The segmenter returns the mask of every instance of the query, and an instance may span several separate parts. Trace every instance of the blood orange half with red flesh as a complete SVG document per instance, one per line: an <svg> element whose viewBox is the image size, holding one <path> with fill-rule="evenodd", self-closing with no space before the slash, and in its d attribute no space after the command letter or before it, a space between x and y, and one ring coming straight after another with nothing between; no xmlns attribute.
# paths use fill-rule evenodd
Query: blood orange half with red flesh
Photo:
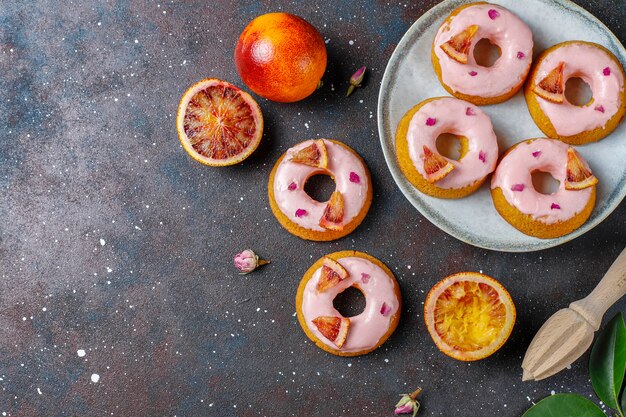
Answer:
<svg viewBox="0 0 626 417"><path fill-rule="evenodd" d="M217 79L205 79L191 86L182 97L179 105L177 117L177 130L180 141L187 153L199 162L211 166L224 166L236 164L247 158L259 145L263 131L263 119L261 109L251 96L230 83Z"/></svg>

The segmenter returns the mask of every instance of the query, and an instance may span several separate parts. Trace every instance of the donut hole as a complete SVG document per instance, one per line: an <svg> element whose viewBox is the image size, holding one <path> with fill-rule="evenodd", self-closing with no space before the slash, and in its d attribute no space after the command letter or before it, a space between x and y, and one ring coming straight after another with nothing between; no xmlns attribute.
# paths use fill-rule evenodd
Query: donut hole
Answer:
<svg viewBox="0 0 626 417"><path fill-rule="evenodd" d="M561 182L554 178L550 173L541 171L535 171L531 173L532 181L534 187L536 191L542 194L548 195L552 195L558 191Z"/></svg>
<svg viewBox="0 0 626 417"><path fill-rule="evenodd" d="M593 97L591 88L588 83L579 77L571 77L566 81L564 94L568 102L576 106L584 106L588 105L591 101Z"/></svg>
<svg viewBox="0 0 626 417"><path fill-rule="evenodd" d="M336 188L335 182L330 175L321 173L310 176L305 183L304 188L305 193L314 200L321 202L327 202Z"/></svg>
<svg viewBox="0 0 626 417"><path fill-rule="evenodd" d="M467 151L467 138L450 133L443 133L438 136L435 143L438 153L446 158L458 161L464 156Z"/></svg>
<svg viewBox="0 0 626 417"><path fill-rule="evenodd" d="M502 54L500 47L494 44L487 38L483 38L476 43L474 47L473 53L476 64L483 67L489 67L493 66Z"/></svg>
<svg viewBox="0 0 626 417"><path fill-rule="evenodd" d="M334 307L343 317L353 317L359 315L365 310L366 300L364 295L360 289L353 286L347 288L336 296L332 303Z"/></svg>

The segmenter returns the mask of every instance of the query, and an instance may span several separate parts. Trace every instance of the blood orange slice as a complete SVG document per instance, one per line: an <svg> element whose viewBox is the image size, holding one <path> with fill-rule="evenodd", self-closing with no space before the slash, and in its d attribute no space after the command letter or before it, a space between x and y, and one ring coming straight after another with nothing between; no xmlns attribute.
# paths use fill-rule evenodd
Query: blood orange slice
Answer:
<svg viewBox="0 0 626 417"><path fill-rule="evenodd" d="M424 316L428 330L438 348L445 354L453 358L464 361L478 360L489 356L499 349L507 340L515 324L516 312L511 296L502 285L491 277L475 272L461 272L444 278L431 289L425 301Z"/></svg>
<svg viewBox="0 0 626 417"><path fill-rule="evenodd" d="M298 151L291 157L290 161L318 168L327 168L328 162L328 152L323 140L316 140L310 145Z"/></svg>
<svg viewBox="0 0 626 417"><path fill-rule="evenodd" d="M350 320L347 318L328 316L320 316L312 320L314 324L322 335L329 340L339 348L341 348L345 342L350 324Z"/></svg>
<svg viewBox="0 0 626 417"><path fill-rule="evenodd" d="M348 273L346 269L338 262L333 259L328 257L324 257L323 264L320 277L316 288L320 292L322 292L337 285L340 281L348 277Z"/></svg>
<svg viewBox="0 0 626 417"><path fill-rule="evenodd" d="M581 190L595 185L598 183L598 179L593 175L591 171L581 159L573 148L569 146L568 150L567 159L566 178L564 186L566 190Z"/></svg>
<svg viewBox="0 0 626 417"><path fill-rule="evenodd" d="M261 140L263 129L263 119L261 109L251 96L230 83L215 78L203 80L193 85L185 92L179 104L177 118L177 130L180 141L187 153L196 160L206 165L213 166L224 166L236 164L247 158L258 146Z"/></svg>
<svg viewBox="0 0 626 417"><path fill-rule="evenodd" d="M320 220L319 225L329 230L343 230L344 206L344 202L342 194L338 191L332 193L329 201L326 206L322 217Z"/></svg>
<svg viewBox="0 0 626 417"><path fill-rule="evenodd" d="M559 65L549 72L539 83L534 86L533 91L538 95L546 100L556 103L562 103L564 100L564 90L563 75L564 63L560 61Z"/></svg>
<svg viewBox="0 0 626 417"><path fill-rule="evenodd" d="M461 32L457 34L439 47L451 58L462 64L467 64L467 63L472 41L480 26L475 25L471 25Z"/></svg>
<svg viewBox="0 0 626 417"><path fill-rule="evenodd" d="M452 163L440 155L431 151L427 146L423 146L424 156L424 170L426 174L426 179L430 184L440 180L446 176L455 168Z"/></svg>

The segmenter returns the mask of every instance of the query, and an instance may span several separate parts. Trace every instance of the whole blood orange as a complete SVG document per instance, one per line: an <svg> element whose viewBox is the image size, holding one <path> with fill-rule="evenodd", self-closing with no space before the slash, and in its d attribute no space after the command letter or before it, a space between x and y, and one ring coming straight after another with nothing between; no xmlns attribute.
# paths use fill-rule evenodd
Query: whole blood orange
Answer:
<svg viewBox="0 0 626 417"><path fill-rule="evenodd" d="M263 119L260 107L250 95L230 83L213 78L203 80L193 85L185 92L179 104L177 116L177 129L180 142L189 155L198 161L208 166L224 166L236 164L247 158L259 145L263 131Z"/></svg>
<svg viewBox="0 0 626 417"><path fill-rule="evenodd" d="M499 282L485 275L474 272L461 272L444 278L431 289L425 301L424 318L429 332L438 348L449 357L464 361L472 361L482 359L489 356L499 349L507 340L514 326L516 315L515 307L509 293Z"/></svg>
<svg viewBox="0 0 626 417"><path fill-rule="evenodd" d="M324 40L318 31L304 19L288 13L269 13L257 17L248 24L239 37L234 54L236 67L242 80L252 91L270 100L280 102L295 102L303 99L315 91L325 71L327 60L327 55Z"/></svg>

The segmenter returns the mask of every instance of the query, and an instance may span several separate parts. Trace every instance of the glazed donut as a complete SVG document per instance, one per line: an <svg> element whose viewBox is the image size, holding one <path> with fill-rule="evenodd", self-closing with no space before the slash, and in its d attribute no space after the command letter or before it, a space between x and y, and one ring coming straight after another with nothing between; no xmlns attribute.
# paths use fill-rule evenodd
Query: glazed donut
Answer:
<svg viewBox="0 0 626 417"><path fill-rule="evenodd" d="M268 192L271 209L281 225L291 233L304 239L319 241L329 241L345 236L354 230L363 220L370 206L372 198L372 188L369 170L359 155L348 146L340 142L326 139L304 141L287 150L276 163L270 175L268 186ZM304 191L305 182L315 174L327 174L335 181L336 189L328 202L317 202Z"/></svg>
<svg viewBox="0 0 626 417"><path fill-rule="evenodd" d="M555 238L569 233L581 226L589 217L595 205L596 187L597 179L591 172L585 160L570 146L554 139L540 138L525 141L513 146L505 153L492 178L491 190L495 208L506 221L525 234L541 238ZM560 182L558 190L552 194L542 194L534 188L531 175L536 171L547 172Z"/></svg>
<svg viewBox="0 0 626 417"><path fill-rule="evenodd" d="M527 25L514 14L505 8L497 5L481 2L464 5L454 10L440 26L433 42L431 55L434 69L443 87L451 94L458 98L480 105L494 104L509 100L521 87L531 67L533 45L532 34ZM473 54L475 45L482 39L487 39L501 49L501 55L492 67L484 67L477 64Z"/></svg>
<svg viewBox="0 0 626 417"><path fill-rule="evenodd" d="M579 41L569 41L555 45L544 51L538 59L525 88L525 96L529 111L537 126L550 138L556 138L570 144L578 145L599 140L611 133L623 119L626 111L626 92L624 86L624 71L619 61L609 50L595 43ZM565 83L571 77L579 77L589 85L593 96L589 103L579 106L569 103L565 95Z"/></svg>
<svg viewBox="0 0 626 417"><path fill-rule="evenodd" d="M406 113L399 123L396 134L396 156L402 172L417 189L426 194L441 198L460 198L470 194L478 189L488 174L494 171L498 157L498 143L489 116L473 104L451 97L440 97L424 100ZM460 159L456 162L437 154L436 138L443 133L449 133L459 136L461 144Z"/></svg>
<svg viewBox="0 0 626 417"><path fill-rule="evenodd" d="M341 251L324 256L313 264L304 275L299 285L296 297L296 308L298 320L304 332L318 347L330 353L340 356L355 356L369 353L384 343L397 327L401 311L401 297L398 284L390 270L379 260L364 253L353 251ZM345 318L332 306L335 297L349 287L355 287L365 296L366 304L364 311L357 316Z"/></svg>

